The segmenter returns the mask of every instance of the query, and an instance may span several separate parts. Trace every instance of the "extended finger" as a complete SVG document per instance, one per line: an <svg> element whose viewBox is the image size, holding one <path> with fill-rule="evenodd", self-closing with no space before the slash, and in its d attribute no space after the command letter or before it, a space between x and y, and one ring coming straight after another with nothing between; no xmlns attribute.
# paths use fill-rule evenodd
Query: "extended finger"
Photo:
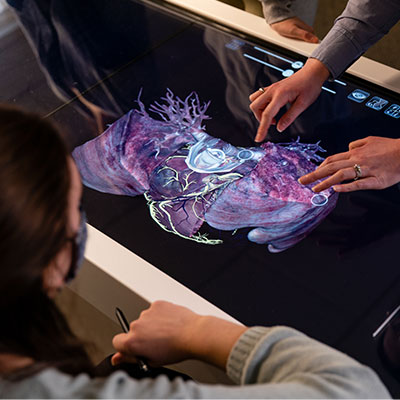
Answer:
<svg viewBox="0 0 400 400"><path fill-rule="evenodd" d="M337 192L350 192L360 190L376 189L380 189L379 184L376 178L374 177L366 177L368 178L361 179L351 182L344 184L336 185L332 188Z"/></svg>
<svg viewBox="0 0 400 400"><path fill-rule="evenodd" d="M344 160L348 160L349 159L351 155L350 152L347 151L347 152L338 153L328 157L320 164L319 168L323 167L329 164Z"/></svg>
<svg viewBox="0 0 400 400"><path fill-rule="evenodd" d="M338 171L342 169L349 168L349 164L347 160L342 160L344 161L339 161L334 163L323 166L322 164L316 169L312 172L299 178L299 183L306 185L334 174ZM353 168L353 174L352 178L356 177L354 174L355 173Z"/></svg>
<svg viewBox="0 0 400 400"><path fill-rule="evenodd" d="M275 120L275 116L278 112L280 110L281 106L277 101L274 101L268 104L268 105L262 113L259 128L258 128L255 140L257 142L262 142L265 138L267 134L268 130L270 126Z"/></svg>
<svg viewBox="0 0 400 400"><path fill-rule="evenodd" d="M338 171L328 178L321 182L312 188L313 191L317 193L329 188L334 185L338 184L344 181L350 180L354 180L355 176L355 172L353 168L349 167L351 168L346 168L338 170Z"/></svg>

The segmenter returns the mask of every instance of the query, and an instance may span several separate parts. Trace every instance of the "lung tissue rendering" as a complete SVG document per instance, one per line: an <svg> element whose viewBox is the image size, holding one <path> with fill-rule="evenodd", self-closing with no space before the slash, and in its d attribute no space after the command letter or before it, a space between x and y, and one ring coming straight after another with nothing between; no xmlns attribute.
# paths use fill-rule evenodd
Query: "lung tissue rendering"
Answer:
<svg viewBox="0 0 400 400"><path fill-rule="evenodd" d="M209 103L201 103L196 93L191 93L185 100L175 97L169 89L161 103L157 102L148 109L158 118L150 117L139 97L138 101L139 109L132 110L115 122L100 136L76 148L73 154L85 185L102 192L129 196L144 195L148 202L150 214L160 227L181 237L208 244L219 244L222 240L210 238L198 231L204 222L218 230L233 230L250 227L248 240L261 244L267 244L270 252L282 251L294 245L301 240L326 217L336 204L337 195L332 189L316 194L310 188L296 182L299 177L315 169L315 163L323 160L316 152L324 150L317 144L304 144L297 141L279 144L265 143L258 147L245 148L237 147L209 135L202 122L209 118L206 113Z"/></svg>

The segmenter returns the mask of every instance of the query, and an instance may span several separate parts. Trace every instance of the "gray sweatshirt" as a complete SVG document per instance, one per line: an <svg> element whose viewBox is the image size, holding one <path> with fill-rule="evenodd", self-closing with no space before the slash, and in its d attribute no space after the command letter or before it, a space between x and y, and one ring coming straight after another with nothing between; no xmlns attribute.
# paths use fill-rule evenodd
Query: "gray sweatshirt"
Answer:
<svg viewBox="0 0 400 400"><path fill-rule="evenodd" d="M247 330L239 339L232 349L227 364L227 373L238 386L211 385L201 384L191 381L184 381L180 378L170 381L162 376L155 379L134 380L124 372L118 371L106 378L92 379L85 374L72 377L51 368L18 382L0 381L0 398L390 398L390 395L374 371L342 353L322 344L291 328L277 326L272 328L256 327Z"/></svg>

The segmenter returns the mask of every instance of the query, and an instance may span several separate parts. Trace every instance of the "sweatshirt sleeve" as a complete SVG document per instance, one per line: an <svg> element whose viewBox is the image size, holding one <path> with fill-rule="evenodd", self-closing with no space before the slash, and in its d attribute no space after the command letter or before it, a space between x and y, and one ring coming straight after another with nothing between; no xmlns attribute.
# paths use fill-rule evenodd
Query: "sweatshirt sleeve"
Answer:
<svg viewBox="0 0 400 400"><path fill-rule="evenodd" d="M295 15L291 8L292 1L288 0L259 0L262 4L264 16L268 24L271 24L279 22L289 18L295 17Z"/></svg>
<svg viewBox="0 0 400 400"><path fill-rule="evenodd" d="M255 327L245 332L234 346L227 363L227 373L236 383L241 385L258 384L260 388L269 397L304 398L390 398L390 394L372 369L359 363L348 356L303 334L295 329L281 326L270 328Z"/></svg>
<svg viewBox="0 0 400 400"><path fill-rule="evenodd" d="M370 47L385 35L400 18L400 2L396 0L380 0L378 6L376 0L349 0L345 9L341 15L336 19L334 25L311 56L319 60L329 69L332 78L336 78L342 73L366 51Z"/></svg>
<svg viewBox="0 0 400 400"><path fill-rule="evenodd" d="M0 396L7 398L181 398L390 398L390 395L376 374L368 367L362 365L351 358L293 329L279 326L271 328L256 327L248 329L239 339L231 351L227 364L227 372L237 385L232 386L199 384L193 381L183 381L180 377L172 381L161 375L155 379L146 379L136 380L131 378L124 372L118 371L106 378L91 379L85 373L73 378L54 369L47 369L37 375L18 383L11 383L0 382Z"/></svg>

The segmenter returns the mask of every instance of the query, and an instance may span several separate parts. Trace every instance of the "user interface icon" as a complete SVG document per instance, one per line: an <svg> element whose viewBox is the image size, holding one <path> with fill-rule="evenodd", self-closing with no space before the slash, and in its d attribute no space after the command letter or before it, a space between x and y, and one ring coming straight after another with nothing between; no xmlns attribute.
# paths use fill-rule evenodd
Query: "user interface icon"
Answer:
<svg viewBox="0 0 400 400"><path fill-rule="evenodd" d="M360 89L357 89L348 95L348 97L349 99L359 103L363 102L363 101L371 94L367 92Z"/></svg>
<svg viewBox="0 0 400 400"><path fill-rule="evenodd" d="M225 48L226 46L228 49L236 51L237 50L243 46L246 43L242 41L237 39L232 39L231 41L225 44Z"/></svg>
<svg viewBox="0 0 400 400"><path fill-rule="evenodd" d="M388 102L388 101L384 99L377 96L374 96L373 98L369 100L366 104L366 106L378 111L383 109Z"/></svg>
<svg viewBox="0 0 400 400"><path fill-rule="evenodd" d="M292 69L288 69L283 71L282 70L282 74L284 77L288 77L292 75L293 75L294 71Z"/></svg>
<svg viewBox="0 0 400 400"><path fill-rule="evenodd" d="M394 104L393 104L383 112L385 113L385 114L397 119L400 118L400 105Z"/></svg>
<svg viewBox="0 0 400 400"><path fill-rule="evenodd" d="M300 61L296 61L291 64L292 68L297 69L299 69L303 67L304 63Z"/></svg>

